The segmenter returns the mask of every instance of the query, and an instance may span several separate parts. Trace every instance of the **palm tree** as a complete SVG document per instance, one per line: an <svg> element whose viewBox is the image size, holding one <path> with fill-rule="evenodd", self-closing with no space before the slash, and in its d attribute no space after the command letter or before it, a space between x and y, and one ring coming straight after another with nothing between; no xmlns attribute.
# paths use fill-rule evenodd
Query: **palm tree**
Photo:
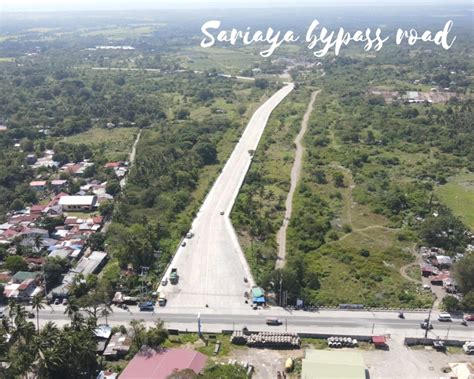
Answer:
<svg viewBox="0 0 474 379"><path fill-rule="evenodd" d="M101 309L101 316L105 317L106 324L108 324L108 317L113 311L109 304L103 304L102 308Z"/></svg>
<svg viewBox="0 0 474 379"><path fill-rule="evenodd" d="M32 302L32 310L33 308L36 312L37 332L38 334L40 329L39 326L39 310L44 309L44 297L40 295L37 295L33 297Z"/></svg>
<svg viewBox="0 0 474 379"><path fill-rule="evenodd" d="M41 250L43 247L43 236L41 235L36 235L34 238L34 246L36 249L36 253L41 251Z"/></svg>

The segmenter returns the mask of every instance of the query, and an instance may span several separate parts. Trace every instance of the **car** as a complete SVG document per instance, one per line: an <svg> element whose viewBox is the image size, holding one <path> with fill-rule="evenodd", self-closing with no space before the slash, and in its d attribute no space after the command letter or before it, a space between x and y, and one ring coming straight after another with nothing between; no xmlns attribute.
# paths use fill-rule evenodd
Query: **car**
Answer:
<svg viewBox="0 0 474 379"><path fill-rule="evenodd" d="M275 317L267 317L266 319L266 323L267 325L278 326L282 324L282 321L279 319Z"/></svg>
<svg viewBox="0 0 474 379"><path fill-rule="evenodd" d="M184 240L181 245L183 247L187 246L186 245L186 243Z"/></svg>
<svg viewBox="0 0 474 379"><path fill-rule="evenodd" d="M193 232L189 232L186 234L186 238L191 239L194 235L194 233Z"/></svg>
<svg viewBox="0 0 474 379"><path fill-rule="evenodd" d="M141 303L138 305L141 312L142 311L154 311L154 302L150 301L145 301L147 302Z"/></svg>
<svg viewBox="0 0 474 379"><path fill-rule="evenodd" d="M438 321L444 322L448 322L452 321L451 316L449 313L440 313L438 316Z"/></svg>
<svg viewBox="0 0 474 379"><path fill-rule="evenodd" d="M56 298L54 302L54 305L57 305L61 304L61 300L58 298Z"/></svg>
<svg viewBox="0 0 474 379"><path fill-rule="evenodd" d="M161 283L163 285L161 286L166 286L168 282L168 279L166 278L164 278Z"/></svg>
<svg viewBox="0 0 474 379"><path fill-rule="evenodd" d="M474 321L474 314L469 314L471 315L465 315L464 318L465 321Z"/></svg>
<svg viewBox="0 0 474 379"><path fill-rule="evenodd" d="M226 212L222 211L221 210L220 215L224 215L225 213Z"/></svg>
<svg viewBox="0 0 474 379"><path fill-rule="evenodd" d="M433 326L431 322L423 321L420 325L421 328L425 330L429 330L433 329Z"/></svg>
<svg viewBox="0 0 474 379"><path fill-rule="evenodd" d="M68 304L68 300L66 298L64 299L63 299L62 303L63 305L67 305Z"/></svg>

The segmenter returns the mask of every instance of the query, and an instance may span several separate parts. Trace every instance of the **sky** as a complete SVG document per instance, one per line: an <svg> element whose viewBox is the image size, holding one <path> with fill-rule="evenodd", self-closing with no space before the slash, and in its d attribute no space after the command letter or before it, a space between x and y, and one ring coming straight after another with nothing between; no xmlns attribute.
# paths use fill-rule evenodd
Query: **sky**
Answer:
<svg viewBox="0 0 474 379"><path fill-rule="evenodd" d="M372 4L382 5L386 3L391 4L396 4L401 6L415 3L432 4L451 4L454 2L465 2L465 0L326 0L246 0L146 0L0 0L0 11L56 11L79 10L118 10L143 9L208 8L236 8L273 6L321 6L368 5Z"/></svg>

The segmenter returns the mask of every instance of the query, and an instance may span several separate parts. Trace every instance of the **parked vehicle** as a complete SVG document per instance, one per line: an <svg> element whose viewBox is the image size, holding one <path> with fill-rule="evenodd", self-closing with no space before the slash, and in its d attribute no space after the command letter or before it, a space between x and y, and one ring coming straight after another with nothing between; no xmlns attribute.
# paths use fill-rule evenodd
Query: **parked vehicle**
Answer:
<svg viewBox="0 0 474 379"><path fill-rule="evenodd" d="M470 342L466 342L463 346L463 349L466 354L474 354L474 341L468 341Z"/></svg>
<svg viewBox="0 0 474 379"><path fill-rule="evenodd" d="M54 302L54 305L58 305L61 304L61 299L57 298L56 298Z"/></svg>
<svg viewBox="0 0 474 379"><path fill-rule="evenodd" d="M220 211L220 215L224 215L225 212L224 211Z"/></svg>
<svg viewBox="0 0 474 379"><path fill-rule="evenodd" d="M159 306L165 306L167 302L166 295L164 294L160 294L159 299L158 297L158 302Z"/></svg>
<svg viewBox="0 0 474 379"><path fill-rule="evenodd" d="M448 322L452 321L451 316L449 313L440 313L438 316L438 321L444 322Z"/></svg>
<svg viewBox="0 0 474 379"><path fill-rule="evenodd" d="M194 233L190 231L190 233L189 231L186 235L186 238L191 239L194 235Z"/></svg>
<svg viewBox="0 0 474 379"><path fill-rule="evenodd" d="M177 268L172 268L171 271L169 278L171 284L177 284L178 282L178 277Z"/></svg>
<svg viewBox="0 0 474 379"><path fill-rule="evenodd" d="M282 324L282 321L277 318L273 317L267 317L266 320L266 324L268 325L277 326Z"/></svg>
<svg viewBox="0 0 474 379"><path fill-rule="evenodd" d="M474 314L469 314L471 315L465 315L464 318L465 321L474 321Z"/></svg>
<svg viewBox="0 0 474 379"><path fill-rule="evenodd" d="M166 286L168 282L168 279L166 278L164 278L161 283L163 285L161 286Z"/></svg>
<svg viewBox="0 0 474 379"><path fill-rule="evenodd" d="M154 311L154 303L151 301L146 301L148 302L140 303L138 306L140 311Z"/></svg>
<svg viewBox="0 0 474 379"><path fill-rule="evenodd" d="M27 316L29 317L27 318L35 318L35 314L32 312L28 312Z"/></svg>
<svg viewBox="0 0 474 379"><path fill-rule="evenodd" d="M63 305L67 305L68 304L68 300L66 298L64 299L63 299L62 303Z"/></svg>
<svg viewBox="0 0 474 379"><path fill-rule="evenodd" d="M185 247L186 245L186 241L183 241L181 244L182 247Z"/></svg>

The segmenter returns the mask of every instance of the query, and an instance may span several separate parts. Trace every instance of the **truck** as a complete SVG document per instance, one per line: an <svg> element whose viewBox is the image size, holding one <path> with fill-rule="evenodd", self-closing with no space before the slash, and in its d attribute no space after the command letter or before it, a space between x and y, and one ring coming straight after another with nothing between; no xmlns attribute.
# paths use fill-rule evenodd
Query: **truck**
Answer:
<svg viewBox="0 0 474 379"><path fill-rule="evenodd" d="M172 268L170 273L169 280L171 284L177 284L178 282L178 277L177 268Z"/></svg>

